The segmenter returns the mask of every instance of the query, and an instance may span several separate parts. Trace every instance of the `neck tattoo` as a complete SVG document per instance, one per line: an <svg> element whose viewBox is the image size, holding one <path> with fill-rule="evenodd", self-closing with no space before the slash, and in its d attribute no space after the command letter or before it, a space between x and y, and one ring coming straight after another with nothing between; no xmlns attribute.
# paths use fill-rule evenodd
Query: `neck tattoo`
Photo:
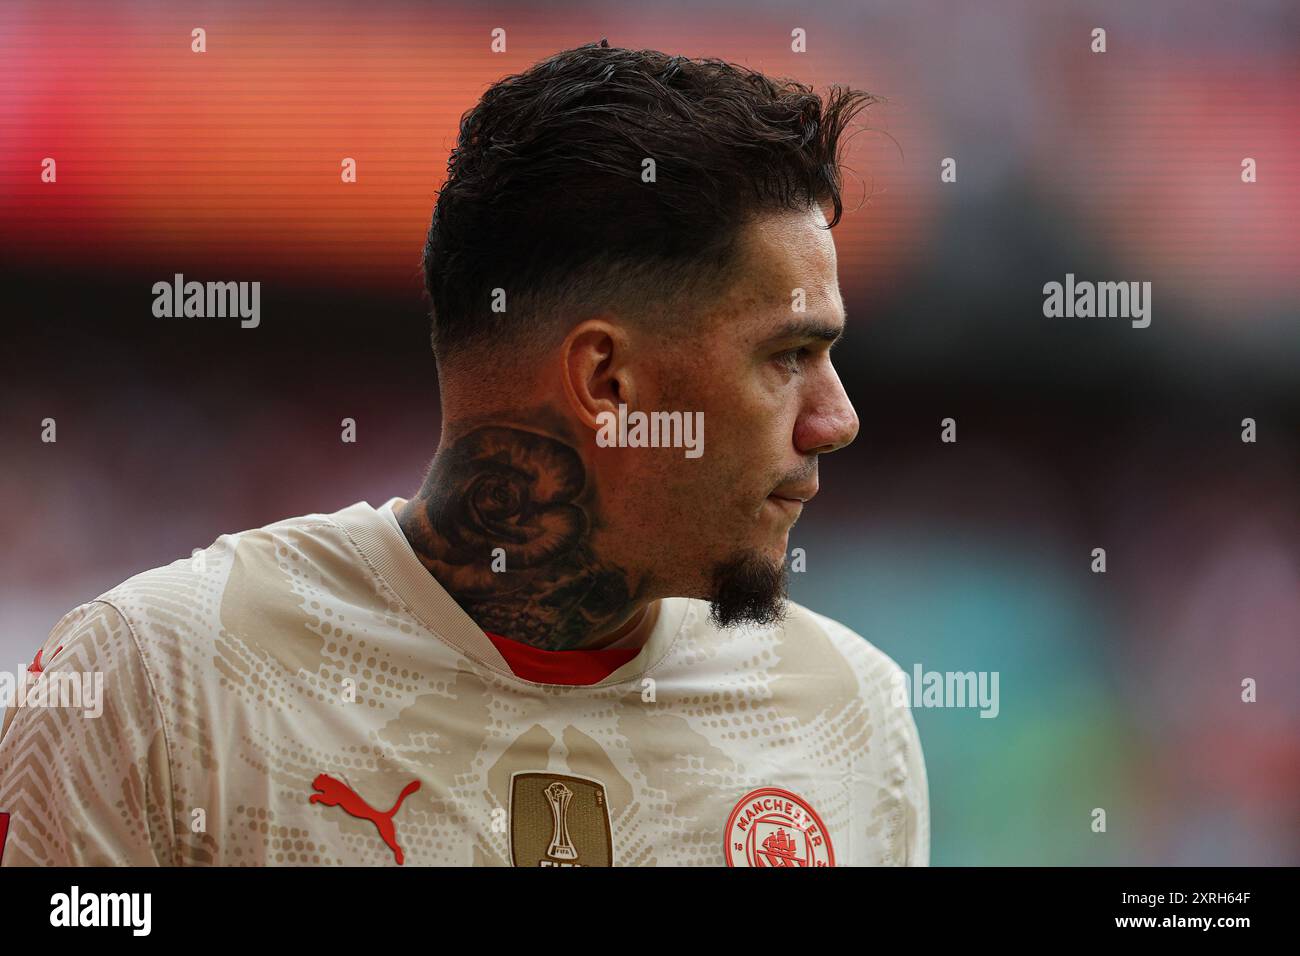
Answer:
<svg viewBox="0 0 1300 956"><path fill-rule="evenodd" d="M586 470L575 447L561 439L513 425L493 424L475 428L439 448L421 491L399 510L398 521L421 562L481 628L547 650L576 649L625 623L638 606L626 571L599 559L589 540L599 521L595 490L587 487Z"/></svg>

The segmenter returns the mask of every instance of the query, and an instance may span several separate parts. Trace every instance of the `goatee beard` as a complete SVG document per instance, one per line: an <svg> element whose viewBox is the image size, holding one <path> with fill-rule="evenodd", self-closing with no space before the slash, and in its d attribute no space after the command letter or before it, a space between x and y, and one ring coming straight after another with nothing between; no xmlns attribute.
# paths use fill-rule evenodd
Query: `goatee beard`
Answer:
<svg viewBox="0 0 1300 956"><path fill-rule="evenodd" d="M783 620L787 609L787 573L784 563L773 562L758 550L742 552L714 567L710 603L710 621L720 628L727 628L742 625L768 626Z"/></svg>

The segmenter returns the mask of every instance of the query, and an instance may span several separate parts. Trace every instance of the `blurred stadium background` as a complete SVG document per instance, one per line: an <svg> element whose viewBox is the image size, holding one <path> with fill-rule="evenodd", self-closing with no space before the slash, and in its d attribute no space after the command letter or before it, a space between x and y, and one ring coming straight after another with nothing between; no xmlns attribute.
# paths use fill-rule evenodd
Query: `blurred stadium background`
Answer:
<svg viewBox="0 0 1300 956"><path fill-rule="evenodd" d="M836 232L850 331L836 358L863 425L856 444L822 462L823 492L791 536L808 554L791 596L852 626L910 669L1000 671L1001 713L916 709L930 774L934 864L1300 864L1300 169L1300 6L1289 2L854 2L555 3L540 12L527 3L180 3L7 2L0 10L0 288L4 289L0 592L0 669L23 668L60 614L136 572L184 556L218 536L288 516L413 493L439 435L437 393L419 277L420 246L460 116L490 83L560 49L593 41L729 60L815 84L846 83L889 97L849 148L848 213ZM244 331L237 321L153 318L151 285L178 272L195 279L261 281L262 326ZM1154 320L1146 330L1119 319L1044 319L1041 286L1070 272L1082 279L1153 282ZM939 443L939 420L957 418L959 443ZM358 444L339 443L342 417L357 419ZM43 157L58 159L58 184L38 180ZM339 181L343 156L358 160L359 183ZM1107 548L1108 573L1090 573L1092 548ZM1107 29L1108 53L1089 52L1092 28ZM1091 808L1107 809L1108 833L1091 833ZM792 28L808 30L808 53L790 52ZM1242 418L1258 420L1258 443L1240 442ZM508 52L489 52L492 28L507 29ZM957 159L958 182L939 182L942 158ZM207 30L208 53L189 52L193 27ZM1240 182L1242 158L1258 161L1258 183ZM57 444L39 441L43 418L57 419ZM1244 677L1258 680L1258 703L1240 702Z"/></svg>

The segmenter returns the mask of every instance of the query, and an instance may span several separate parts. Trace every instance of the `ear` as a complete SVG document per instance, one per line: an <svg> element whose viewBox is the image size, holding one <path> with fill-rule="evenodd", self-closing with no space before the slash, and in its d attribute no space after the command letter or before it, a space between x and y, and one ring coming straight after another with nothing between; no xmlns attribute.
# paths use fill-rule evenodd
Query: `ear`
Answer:
<svg viewBox="0 0 1300 956"><path fill-rule="evenodd" d="M561 345L561 370L565 395L571 411L585 426L595 430L602 425L598 417L603 413L617 414L619 404L636 407L635 384L630 360L632 351L628 334L618 324L602 319L589 319L574 327Z"/></svg>

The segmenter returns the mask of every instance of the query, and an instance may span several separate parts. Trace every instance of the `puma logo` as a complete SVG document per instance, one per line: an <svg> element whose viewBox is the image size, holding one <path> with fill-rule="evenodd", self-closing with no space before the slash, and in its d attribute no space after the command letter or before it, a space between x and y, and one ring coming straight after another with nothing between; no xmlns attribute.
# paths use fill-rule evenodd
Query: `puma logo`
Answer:
<svg viewBox="0 0 1300 956"><path fill-rule="evenodd" d="M374 809L348 785L322 772L313 780L313 789L319 792L310 795L309 803L320 803L328 807L339 806L353 817L370 820L374 824L385 843L394 853L397 865L404 864L404 854L396 840L393 818L400 808L405 798L420 789L420 780L413 781L403 788L392 808L385 813Z"/></svg>
<svg viewBox="0 0 1300 956"><path fill-rule="evenodd" d="M36 653L33 661L27 670L32 673L42 673L44 668L42 662L43 648L40 648ZM63 645L59 645L51 656L51 660L63 649Z"/></svg>

